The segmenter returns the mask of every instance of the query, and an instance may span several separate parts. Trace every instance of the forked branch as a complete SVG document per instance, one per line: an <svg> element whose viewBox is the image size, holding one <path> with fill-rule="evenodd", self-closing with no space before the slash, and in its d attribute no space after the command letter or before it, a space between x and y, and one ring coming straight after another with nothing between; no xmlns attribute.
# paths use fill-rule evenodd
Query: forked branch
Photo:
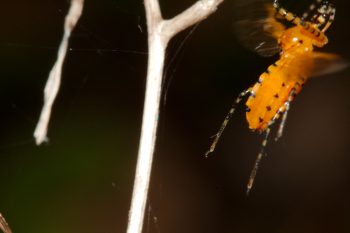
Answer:
<svg viewBox="0 0 350 233"><path fill-rule="evenodd" d="M146 13L148 33L148 39L149 53L146 90L142 126L135 178L128 225L127 233L141 233L142 231L145 208L147 199L155 144L159 117L159 106L161 93L164 61L166 47L171 38L181 31L199 22L207 17L215 11L217 7L224 0L202 0L197 2L186 10L169 20L163 20L158 0L145 0L144 2Z"/></svg>
<svg viewBox="0 0 350 233"><path fill-rule="evenodd" d="M148 60L147 79L142 126L135 178L127 232L130 233L141 233L143 224L144 215L148 192L157 129L159 114L159 109L165 52L169 40L181 31L203 20L217 10L218 5L224 0L200 0L186 10L169 20L164 20L162 16L158 0L144 0L147 21L149 54ZM50 73L44 92L44 106L34 134L37 145L47 140L47 128L51 113L51 109L59 89L61 79L62 67L67 50L69 37L77 22L81 15L83 6L84 0L71 0L71 6L65 20L65 29L63 38L58 53L57 60Z"/></svg>

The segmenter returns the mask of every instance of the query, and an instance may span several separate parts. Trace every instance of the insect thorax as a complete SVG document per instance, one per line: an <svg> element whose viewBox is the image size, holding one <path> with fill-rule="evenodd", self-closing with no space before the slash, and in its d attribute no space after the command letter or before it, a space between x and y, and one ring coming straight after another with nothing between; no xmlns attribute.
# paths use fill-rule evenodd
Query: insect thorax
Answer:
<svg viewBox="0 0 350 233"><path fill-rule="evenodd" d="M300 27L300 32L301 34L306 36L307 37L311 40L313 45L318 47L322 47L326 44L328 43L328 39L326 35L325 35L323 31L320 31L317 26L311 23L306 22L303 27Z"/></svg>
<svg viewBox="0 0 350 233"><path fill-rule="evenodd" d="M299 25L288 29L282 33L281 37L279 39L279 43L281 47L284 52L300 48L302 51L300 52L310 52L313 50L313 46L322 47L328 42L328 40L324 33L314 28L311 28L307 26L299 26Z"/></svg>

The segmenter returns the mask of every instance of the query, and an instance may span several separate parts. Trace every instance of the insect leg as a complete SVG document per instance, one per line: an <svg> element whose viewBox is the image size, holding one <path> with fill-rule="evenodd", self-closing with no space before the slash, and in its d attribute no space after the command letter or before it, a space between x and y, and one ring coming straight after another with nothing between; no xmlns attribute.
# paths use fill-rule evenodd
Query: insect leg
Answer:
<svg viewBox="0 0 350 233"><path fill-rule="evenodd" d="M335 16L335 8L331 5L329 5L326 14L328 18L327 22L323 29L320 31L324 32L328 29L334 20Z"/></svg>
<svg viewBox="0 0 350 233"><path fill-rule="evenodd" d="M308 11L304 12L301 19L304 21L309 15L316 7L316 6L320 4L322 0L316 0L316 1L312 3L309 7Z"/></svg>
<svg viewBox="0 0 350 233"><path fill-rule="evenodd" d="M251 188L252 190L253 185L257 172L260 162L265 152L265 149L267 145L268 139L270 132L270 124L269 127L266 129L264 139L262 142L261 149L259 153L256 158L254 166L251 172L247 186L247 189L246 194L249 195Z"/></svg>
<svg viewBox="0 0 350 233"><path fill-rule="evenodd" d="M253 168L247 185L247 195L249 195L250 191L252 188L257 172L260 162L262 158L265 153L265 149L267 145L270 132L270 127L273 125L283 112L285 112L284 113L281 124L278 130L277 136L275 140L282 136L283 130L286 120L288 111L290 106L290 102L292 101L295 95L295 89L293 88L290 93L288 98L284 105L285 106L280 107L276 114L268 124L268 126L265 132L264 140L263 140L260 153L258 154Z"/></svg>
<svg viewBox="0 0 350 233"><path fill-rule="evenodd" d="M283 132L287 117L289 109L290 109L290 104L294 97L295 93L295 89L292 89L287 100L284 104L284 111L282 119L278 129L277 134L275 138L275 141L282 137Z"/></svg>
<svg viewBox="0 0 350 233"><path fill-rule="evenodd" d="M334 20L335 14L335 7L326 0L316 0L316 4L311 4L308 11L304 13L301 19L303 21L308 21L316 26L321 32L325 32L327 30ZM309 17L310 14L312 14L312 17ZM316 7L318 7L317 10L316 9L315 11Z"/></svg>
<svg viewBox="0 0 350 233"><path fill-rule="evenodd" d="M251 88L250 88L246 90L242 92L241 92L232 105L231 109L230 110L222 124L219 130L214 136L215 137L209 149L205 154L205 157L209 157L207 156L214 151L217 144L224 130L230 119L234 113L236 108L236 105L241 102L242 98L251 92Z"/></svg>
<svg viewBox="0 0 350 233"><path fill-rule="evenodd" d="M281 6L278 0L274 0L273 5L273 6L278 14L279 14L283 17L288 21L295 24L296 25L303 25L304 23L302 19L296 15L292 13L287 11L286 9Z"/></svg>

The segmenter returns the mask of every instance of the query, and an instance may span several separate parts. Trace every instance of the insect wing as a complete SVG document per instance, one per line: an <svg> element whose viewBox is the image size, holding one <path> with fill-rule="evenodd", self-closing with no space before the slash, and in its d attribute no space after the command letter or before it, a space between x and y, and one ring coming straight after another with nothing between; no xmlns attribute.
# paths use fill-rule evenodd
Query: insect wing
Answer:
<svg viewBox="0 0 350 233"><path fill-rule="evenodd" d="M283 63L280 63L278 68L281 75L286 78L286 81L295 81L301 78L317 77L333 73L338 72L348 67L349 62L340 56L335 54L329 53L315 52L311 52L292 58L283 60Z"/></svg>
<svg viewBox="0 0 350 233"><path fill-rule="evenodd" d="M234 29L238 39L241 43L244 46L250 50L256 52L260 55L266 57L272 56L280 52L280 48L278 44L278 38L279 36L285 28L283 24L278 21L275 15L275 11L272 5L272 1L260 0L237 0L235 9L237 10L236 15L237 17L234 23Z"/></svg>
<svg viewBox="0 0 350 233"><path fill-rule="evenodd" d="M314 52L312 53L313 59L313 67L311 73L311 77L316 77L325 75L341 71L345 69L349 66L349 62L345 59L338 55L330 53Z"/></svg>

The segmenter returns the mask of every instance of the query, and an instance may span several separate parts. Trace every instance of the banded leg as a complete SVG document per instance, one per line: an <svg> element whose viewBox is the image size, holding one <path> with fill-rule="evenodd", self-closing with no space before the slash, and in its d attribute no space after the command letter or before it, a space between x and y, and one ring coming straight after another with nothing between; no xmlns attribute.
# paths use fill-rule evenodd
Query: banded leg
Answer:
<svg viewBox="0 0 350 233"><path fill-rule="evenodd" d="M323 1L321 0L317 0L315 1L316 3L313 2L309 7L309 9L305 12L303 14L301 19L304 21L308 17L310 13L312 13L317 6Z"/></svg>
<svg viewBox="0 0 350 233"><path fill-rule="evenodd" d="M273 5L273 6L278 14L279 14L283 17L288 21L296 25L302 25L304 24L302 19L296 15L292 13L287 11L286 9L281 6L280 5L278 0L274 0Z"/></svg>
<svg viewBox="0 0 350 233"><path fill-rule="evenodd" d="M280 115L284 112L284 113L281 124L279 128L279 132L277 136L278 138L282 135L287 116L287 114L286 114L289 109L290 103L293 99L295 95L295 89L293 88L284 106L280 107L276 114L268 124L268 126L265 132L264 140L263 140L260 153L258 154L253 168L247 185L247 195L249 195L251 188L252 190L253 185L258 169L260 162L262 158L265 153L265 149L267 145L270 132L270 127L275 123L277 119L279 119Z"/></svg>
<svg viewBox="0 0 350 233"><path fill-rule="evenodd" d="M325 32L329 27L334 20L335 14L335 7L326 0L317 0L317 3L315 4L310 5L309 11L305 13L304 13L302 18L303 20L307 20L306 18L308 17L310 13L313 13L312 17L307 21L309 21L314 24L316 24L316 26L320 31ZM313 12L316 7L317 4L318 6L317 11Z"/></svg>
<svg viewBox="0 0 350 233"><path fill-rule="evenodd" d="M250 88L246 90L242 92L241 92L232 105L231 109L230 110L222 124L218 132L214 135L214 139L209 149L205 154L205 157L209 157L207 156L214 151L219 140L224 130L233 114L234 114L237 104L239 104L244 96L251 92L251 88Z"/></svg>
<svg viewBox="0 0 350 233"><path fill-rule="evenodd" d="M289 109L290 109L290 104L294 97L295 93L295 89L292 89L287 100L284 105L285 107L285 108L281 122L278 129L277 134L275 138L275 141L279 140L282 136L286 121Z"/></svg>
<svg viewBox="0 0 350 233"><path fill-rule="evenodd" d="M325 25L321 31L324 32L328 29L334 20L335 16L335 7L330 4L329 3L328 8L325 14L326 14L327 18L326 24ZM322 16L319 16L318 20L321 24L322 21L320 20L323 19L325 20L323 15L321 15ZM324 24L323 22L321 25Z"/></svg>
<svg viewBox="0 0 350 233"><path fill-rule="evenodd" d="M249 195L251 189L252 189L254 182L259 166L261 160L265 152L265 149L267 145L268 139L270 132L270 126L265 130L265 134L264 139L262 143L260 152L259 153L256 158L254 166L251 172L247 186L247 189L246 194Z"/></svg>

